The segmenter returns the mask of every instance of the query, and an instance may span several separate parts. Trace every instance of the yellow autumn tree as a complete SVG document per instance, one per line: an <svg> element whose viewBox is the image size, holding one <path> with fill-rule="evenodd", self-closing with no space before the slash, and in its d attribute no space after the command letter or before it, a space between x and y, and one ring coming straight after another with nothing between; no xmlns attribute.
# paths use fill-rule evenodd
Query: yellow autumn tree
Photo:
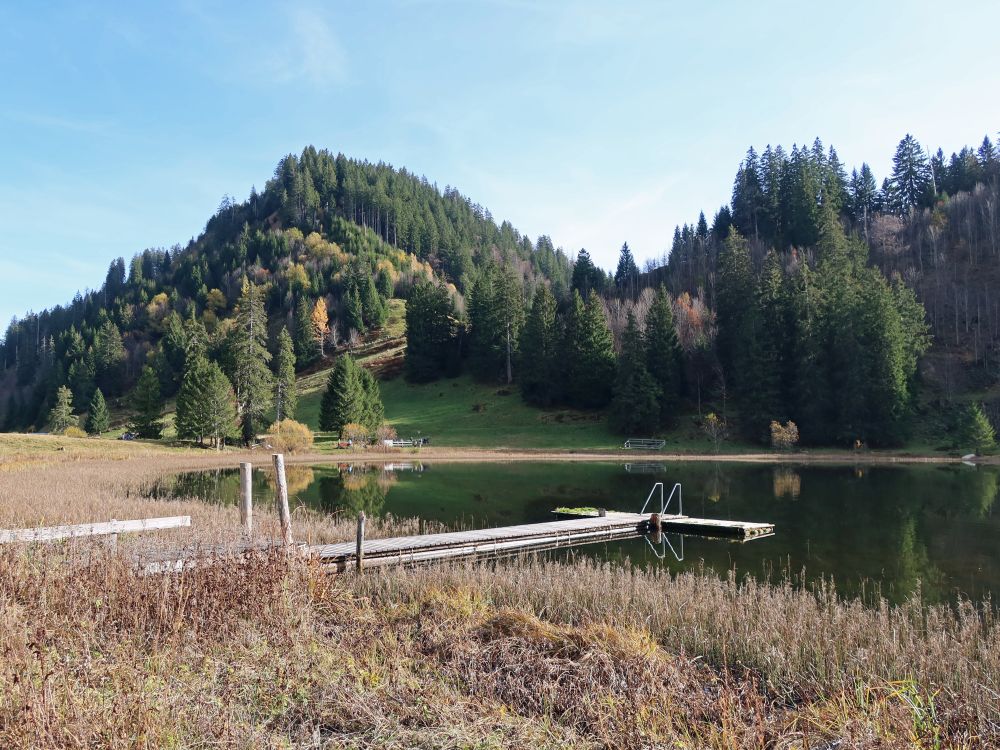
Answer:
<svg viewBox="0 0 1000 750"><path fill-rule="evenodd" d="M325 356L324 343L329 330L328 323L328 309L324 298L320 297L315 304L311 316L311 322L314 337L318 344L321 356Z"/></svg>

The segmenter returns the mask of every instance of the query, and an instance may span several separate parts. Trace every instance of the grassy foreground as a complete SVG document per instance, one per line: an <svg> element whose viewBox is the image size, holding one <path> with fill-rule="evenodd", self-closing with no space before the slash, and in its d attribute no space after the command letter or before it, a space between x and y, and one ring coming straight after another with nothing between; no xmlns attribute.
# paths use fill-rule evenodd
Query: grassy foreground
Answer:
<svg viewBox="0 0 1000 750"><path fill-rule="evenodd" d="M121 539L114 554L95 542L49 547L0 546L0 747L139 747L730 748L805 748L996 747L1000 741L1000 624L991 605L925 606L918 599L902 607L841 601L830 587L810 591L700 573L681 574L588 562L538 559L330 576L304 559L264 554L253 560L229 560L167 576L140 576L130 561L146 545L228 544L239 539L236 508L193 500L149 498L144 490L161 473L203 459L163 450L126 460L77 454L69 461L19 463L0 473L0 526L190 513L192 528ZM351 538L354 524L300 508L295 511L296 540L337 541ZM373 519L372 537L414 532L415 523ZM276 536L273 513L266 503L254 515L263 538ZM148 450L142 446L114 445L115 452Z"/></svg>
<svg viewBox="0 0 1000 750"><path fill-rule="evenodd" d="M992 616L965 605L957 613L943 608L866 608L839 602L830 590L811 593L696 574L645 572L581 562L563 564L528 561L332 577L306 563L275 556L199 569L169 577L137 576L122 558L109 556L68 567L62 555L27 555L0 550L0 630L5 657L0 672L0 747L228 747L643 748L995 747L1000 735L996 690L1000 666L1000 629Z"/></svg>

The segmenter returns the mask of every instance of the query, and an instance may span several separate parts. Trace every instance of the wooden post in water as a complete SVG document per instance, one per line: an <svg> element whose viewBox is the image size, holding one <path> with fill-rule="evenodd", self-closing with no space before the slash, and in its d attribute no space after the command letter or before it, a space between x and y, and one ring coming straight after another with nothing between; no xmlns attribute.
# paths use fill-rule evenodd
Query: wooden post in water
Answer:
<svg viewBox="0 0 1000 750"><path fill-rule="evenodd" d="M660 515L659 513L652 513L648 522L648 529L652 542L656 544L660 543L661 537L662 527Z"/></svg>
<svg viewBox="0 0 1000 750"><path fill-rule="evenodd" d="M252 536L252 464L248 462L244 462L240 464L240 518L244 536L249 540Z"/></svg>
<svg viewBox="0 0 1000 750"><path fill-rule="evenodd" d="M359 574L363 570L363 548L365 536L366 515L362 510L358 516L357 527L356 550L356 569Z"/></svg>
<svg viewBox="0 0 1000 750"><path fill-rule="evenodd" d="M288 493L283 454L273 454L273 460L276 477L276 503L281 527L282 539L284 546L289 547L293 543L291 527Z"/></svg>

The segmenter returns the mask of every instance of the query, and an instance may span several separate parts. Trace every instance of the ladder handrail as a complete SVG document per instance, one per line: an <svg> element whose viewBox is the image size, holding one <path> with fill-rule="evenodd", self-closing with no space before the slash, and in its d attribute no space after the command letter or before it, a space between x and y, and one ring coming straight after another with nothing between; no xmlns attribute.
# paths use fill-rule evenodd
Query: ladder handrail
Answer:
<svg viewBox="0 0 1000 750"><path fill-rule="evenodd" d="M677 515L683 516L682 493L682 487L681 483L675 483L669 495L664 501L664 482L657 482L653 486L639 514L645 514L650 501L658 489L660 494L660 515L665 515L667 510L676 493L678 501L678 511Z"/></svg>

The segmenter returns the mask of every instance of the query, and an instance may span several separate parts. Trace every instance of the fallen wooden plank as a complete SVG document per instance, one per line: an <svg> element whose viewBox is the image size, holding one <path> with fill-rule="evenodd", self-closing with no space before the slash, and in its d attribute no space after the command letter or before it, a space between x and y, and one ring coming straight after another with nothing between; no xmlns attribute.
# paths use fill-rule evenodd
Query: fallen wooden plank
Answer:
<svg viewBox="0 0 1000 750"><path fill-rule="evenodd" d="M22 529L0 529L0 543L53 541L69 538L108 535L187 527L191 525L191 516L168 517L96 523Z"/></svg>

